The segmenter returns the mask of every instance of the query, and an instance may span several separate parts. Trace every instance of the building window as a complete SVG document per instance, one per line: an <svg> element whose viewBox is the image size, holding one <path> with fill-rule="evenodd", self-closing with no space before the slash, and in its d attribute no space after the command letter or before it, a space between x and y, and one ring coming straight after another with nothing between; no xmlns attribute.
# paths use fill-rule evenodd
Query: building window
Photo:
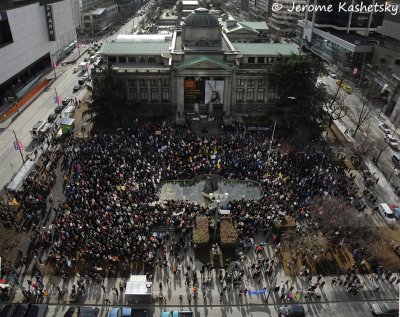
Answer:
<svg viewBox="0 0 400 317"><path fill-rule="evenodd" d="M265 90L263 89L258 89L257 92L257 101L262 101L264 100Z"/></svg>
<svg viewBox="0 0 400 317"><path fill-rule="evenodd" d="M136 58L134 57L128 57L128 62L131 63L136 63Z"/></svg>
<svg viewBox="0 0 400 317"><path fill-rule="evenodd" d="M148 94L147 89L141 89L140 92L140 100L143 102L147 102L148 100Z"/></svg>
<svg viewBox="0 0 400 317"><path fill-rule="evenodd" d="M265 58L263 57L258 57L257 59L257 63L260 63L261 64L265 63Z"/></svg>
<svg viewBox="0 0 400 317"><path fill-rule="evenodd" d="M255 57L248 57L248 63L255 63Z"/></svg>
<svg viewBox="0 0 400 317"><path fill-rule="evenodd" d="M128 99L132 101L136 101L137 99L137 93L136 88L130 88L129 91Z"/></svg>
<svg viewBox="0 0 400 317"><path fill-rule="evenodd" d="M119 63L126 63L127 62L127 58L125 57L119 57Z"/></svg>
<svg viewBox="0 0 400 317"><path fill-rule="evenodd" d="M162 102L168 102L169 100L169 89L167 88L163 88L162 91Z"/></svg>
<svg viewBox="0 0 400 317"><path fill-rule="evenodd" d="M240 79L238 80L237 81L237 86L244 86L245 84L245 80L244 79Z"/></svg>
<svg viewBox="0 0 400 317"><path fill-rule="evenodd" d="M258 82L258 86L261 87L265 86L265 80L263 79L259 79Z"/></svg>
<svg viewBox="0 0 400 317"><path fill-rule="evenodd" d="M140 57L139 61L141 62L139 63L146 63L146 58L144 57Z"/></svg>
<svg viewBox="0 0 400 317"><path fill-rule="evenodd" d="M248 89L247 92L247 101L253 101L254 99L254 89Z"/></svg>
<svg viewBox="0 0 400 317"><path fill-rule="evenodd" d="M140 79L139 82L140 86L147 86L147 80L145 79Z"/></svg>
<svg viewBox="0 0 400 317"><path fill-rule="evenodd" d="M256 84L256 80L252 79L251 79L249 80L248 81L248 86L255 86Z"/></svg>
<svg viewBox="0 0 400 317"><path fill-rule="evenodd" d="M108 62L113 63L117 62L116 61L116 57L113 56L109 56L108 58Z"/></svg>
<svg viewBox="0 0 400 317"><path fill-rule="evenodd" d="M168 79L161 79L161 86L168 86L169 84L169 83Z"/></svg>
<svg viewBox="0 0 400 317"><path fill-rule="evenodd" d="M151 82L151 86L158 86L158 80L157 79L153 79L149 82Z"/></svg>
<svg viewBox="0 0 400 317"><path fill-rule="evenodd" d="M158 90L159 89L153 88L151 90L151 101L154 102L158 102Z"/></svg>
<svg viewBox="0 0 400 317"><path fill-rule="evenodd" d="M244 98L244 90L242 89L237 89L236 94L236 98L237 102L243 102Z"/></svg>
<svg viewBox="0 0 400 317"><path fill-rule="evenodd" d="M274 62L274 58L272 57L267 57L267 64L269 64Z"/></svg>
<svg viewBox="0 0 400 317"><path fill-rule="evenodd" d="M131 86L135 87L136 85L136 80L132 79L129 79L128 81L128 85Z"/></svg>
<svg viewBox="0 0 400 317"><path fill-rule="evenodd" d="M276 93L275 89L269 89L268 92L267 96L268 100L275 99L276 95Z"/></svg>
<svg viewBox="0 0 400 317"><path fill-rule="evenodd" d="M151 63L155 63L155 58L153 57L148 57L148 62Z"/></svg>
<svg viewBox="0 0 400 317"><path fill-rule="evenodd" d="M271 89L275 89L276 85L276 84L275 80L271 79L269 82L269 88Z"/></svg>

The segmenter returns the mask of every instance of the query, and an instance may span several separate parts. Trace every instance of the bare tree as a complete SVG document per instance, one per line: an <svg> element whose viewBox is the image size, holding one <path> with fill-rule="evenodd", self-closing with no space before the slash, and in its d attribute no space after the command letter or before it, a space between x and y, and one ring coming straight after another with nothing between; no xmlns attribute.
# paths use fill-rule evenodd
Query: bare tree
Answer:
<svg viewBox="0 0 400 317"><path fill-rule="evenodd" d="M371 84L362 91L361 104L359 107L354 107L354 111L356 116L354 119L353 123L355 124L355 129L352 135L354 138L363 124L370 118L371 112L373 108L373 104L371 101L372 97L376 94L377 89L376 85L372 84Z"/></svg>
<svg viewBox="0 0 400 317"><path fill-rule="evenodd" d="M376 141L375 140L374 145L378 152L378 154L376 158L374 158L374 162L377 163L378 163L380 157L383 152L383 151L387 149L389 145L384 139L380 139Z"/></svg>
<svg viewBox="0 0 400 317"><path fill-rule="evenodd" d="M349 108L348 107L345 103L345 95L343 94L339 94L340 85L338 88L335 94L330 96L330 99L326 107L329 117L329 122L328 127L332 127L331 126L334 120L339 120L343 118L348 115Z"/></svg>

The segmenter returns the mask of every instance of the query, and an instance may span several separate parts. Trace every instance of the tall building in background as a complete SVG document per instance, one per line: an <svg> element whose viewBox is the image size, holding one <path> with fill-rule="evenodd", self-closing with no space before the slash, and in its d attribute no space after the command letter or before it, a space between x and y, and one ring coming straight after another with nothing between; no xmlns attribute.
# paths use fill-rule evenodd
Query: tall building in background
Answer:
<svg viewBox="0 0 400 317"><path fill-rule="evenodd" d="M297 26L297 22L305 17L305 12L291 12L287 10L291 9L295 3L295 5L305 5L307 0L274 0L274 3L281 4L281 9L278 11L272 11L269 25L270 31L274 33L280 37L291 37L295 36Z"/></svg>
<svg viewBox="0 0 400 317"><path fill-rule="evenodd" d="M0 11L0 95L9 94L6 96L13 96L18 88L36 76L44 69L49 67L60 60L69 53L71 47L74 46L77 38L76 33L76 28L79 22L79 5L77 1L72 0L44 1L23 1L8 3L8 6L3 6L6 2L2 3L2 7L8 8Z"/></svg>
<svg viewBox="0 0 400 317"><path fill-rule="evenodd" d="M298 26L296 32L296 37L302 48L307 48L327 61L331 63L344 65L344 67L361 69L362 66L370 61L372 55L373 47L368 36L377 31L378 27L382 25L384 12L357 13L353 12L346 12L343 10L339 10L337 1L323 0L317 0L317 5L333 5L333 12L322 11L306 13L305 19L298 22ZM361 3L368 5L379 1L371 0L354 0L354 5ZM345 4L349 6L352 2Z"/></svg>

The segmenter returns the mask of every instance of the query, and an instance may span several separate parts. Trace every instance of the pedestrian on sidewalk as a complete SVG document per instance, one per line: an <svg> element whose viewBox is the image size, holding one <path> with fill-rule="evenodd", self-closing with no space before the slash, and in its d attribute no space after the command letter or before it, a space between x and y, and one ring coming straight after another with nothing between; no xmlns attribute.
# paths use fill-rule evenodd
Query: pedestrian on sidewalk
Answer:
<svg viewBox="0 0 400 317"><path fill-rule="evenodd" d="M104 301L106 307L111 304L111 301L107 298L105 298Z"/></svg>
<svg viewBox="0 0 400 317"><path fill-rule="evenodd" d="M123 293L124 287L122 283L123 282L119 282L119 288L121 295Z"/></svg>

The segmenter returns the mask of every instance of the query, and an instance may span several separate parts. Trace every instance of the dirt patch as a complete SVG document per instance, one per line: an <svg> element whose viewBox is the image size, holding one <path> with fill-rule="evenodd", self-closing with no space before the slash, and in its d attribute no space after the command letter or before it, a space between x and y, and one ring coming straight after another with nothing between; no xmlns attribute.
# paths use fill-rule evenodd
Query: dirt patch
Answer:
<svg viewBox="0 0 400 317"><path fill-rule="evenodd" d="M15 229L11 228L7 228L0 224L0 238L1 236L0 245L0 256L2 259L2 266L7 269L11 269L12 264L14 264L17 258L18 253L18 249L23 250L27 247L27 235L24 233L18 233Z"/></svg>
<svg viewBox="0 0 400 317"><path fill-rule="evenodd" d="M367 247L367 252L376 260L378 264L383 265L384 269L389 270L393 272L400 272L400 254L393 251L392 246L392 241L394 241L394 244L400 244L400 228L392 229L383 227L375 229L379 238L376 242L372 244Z"/></svg>

